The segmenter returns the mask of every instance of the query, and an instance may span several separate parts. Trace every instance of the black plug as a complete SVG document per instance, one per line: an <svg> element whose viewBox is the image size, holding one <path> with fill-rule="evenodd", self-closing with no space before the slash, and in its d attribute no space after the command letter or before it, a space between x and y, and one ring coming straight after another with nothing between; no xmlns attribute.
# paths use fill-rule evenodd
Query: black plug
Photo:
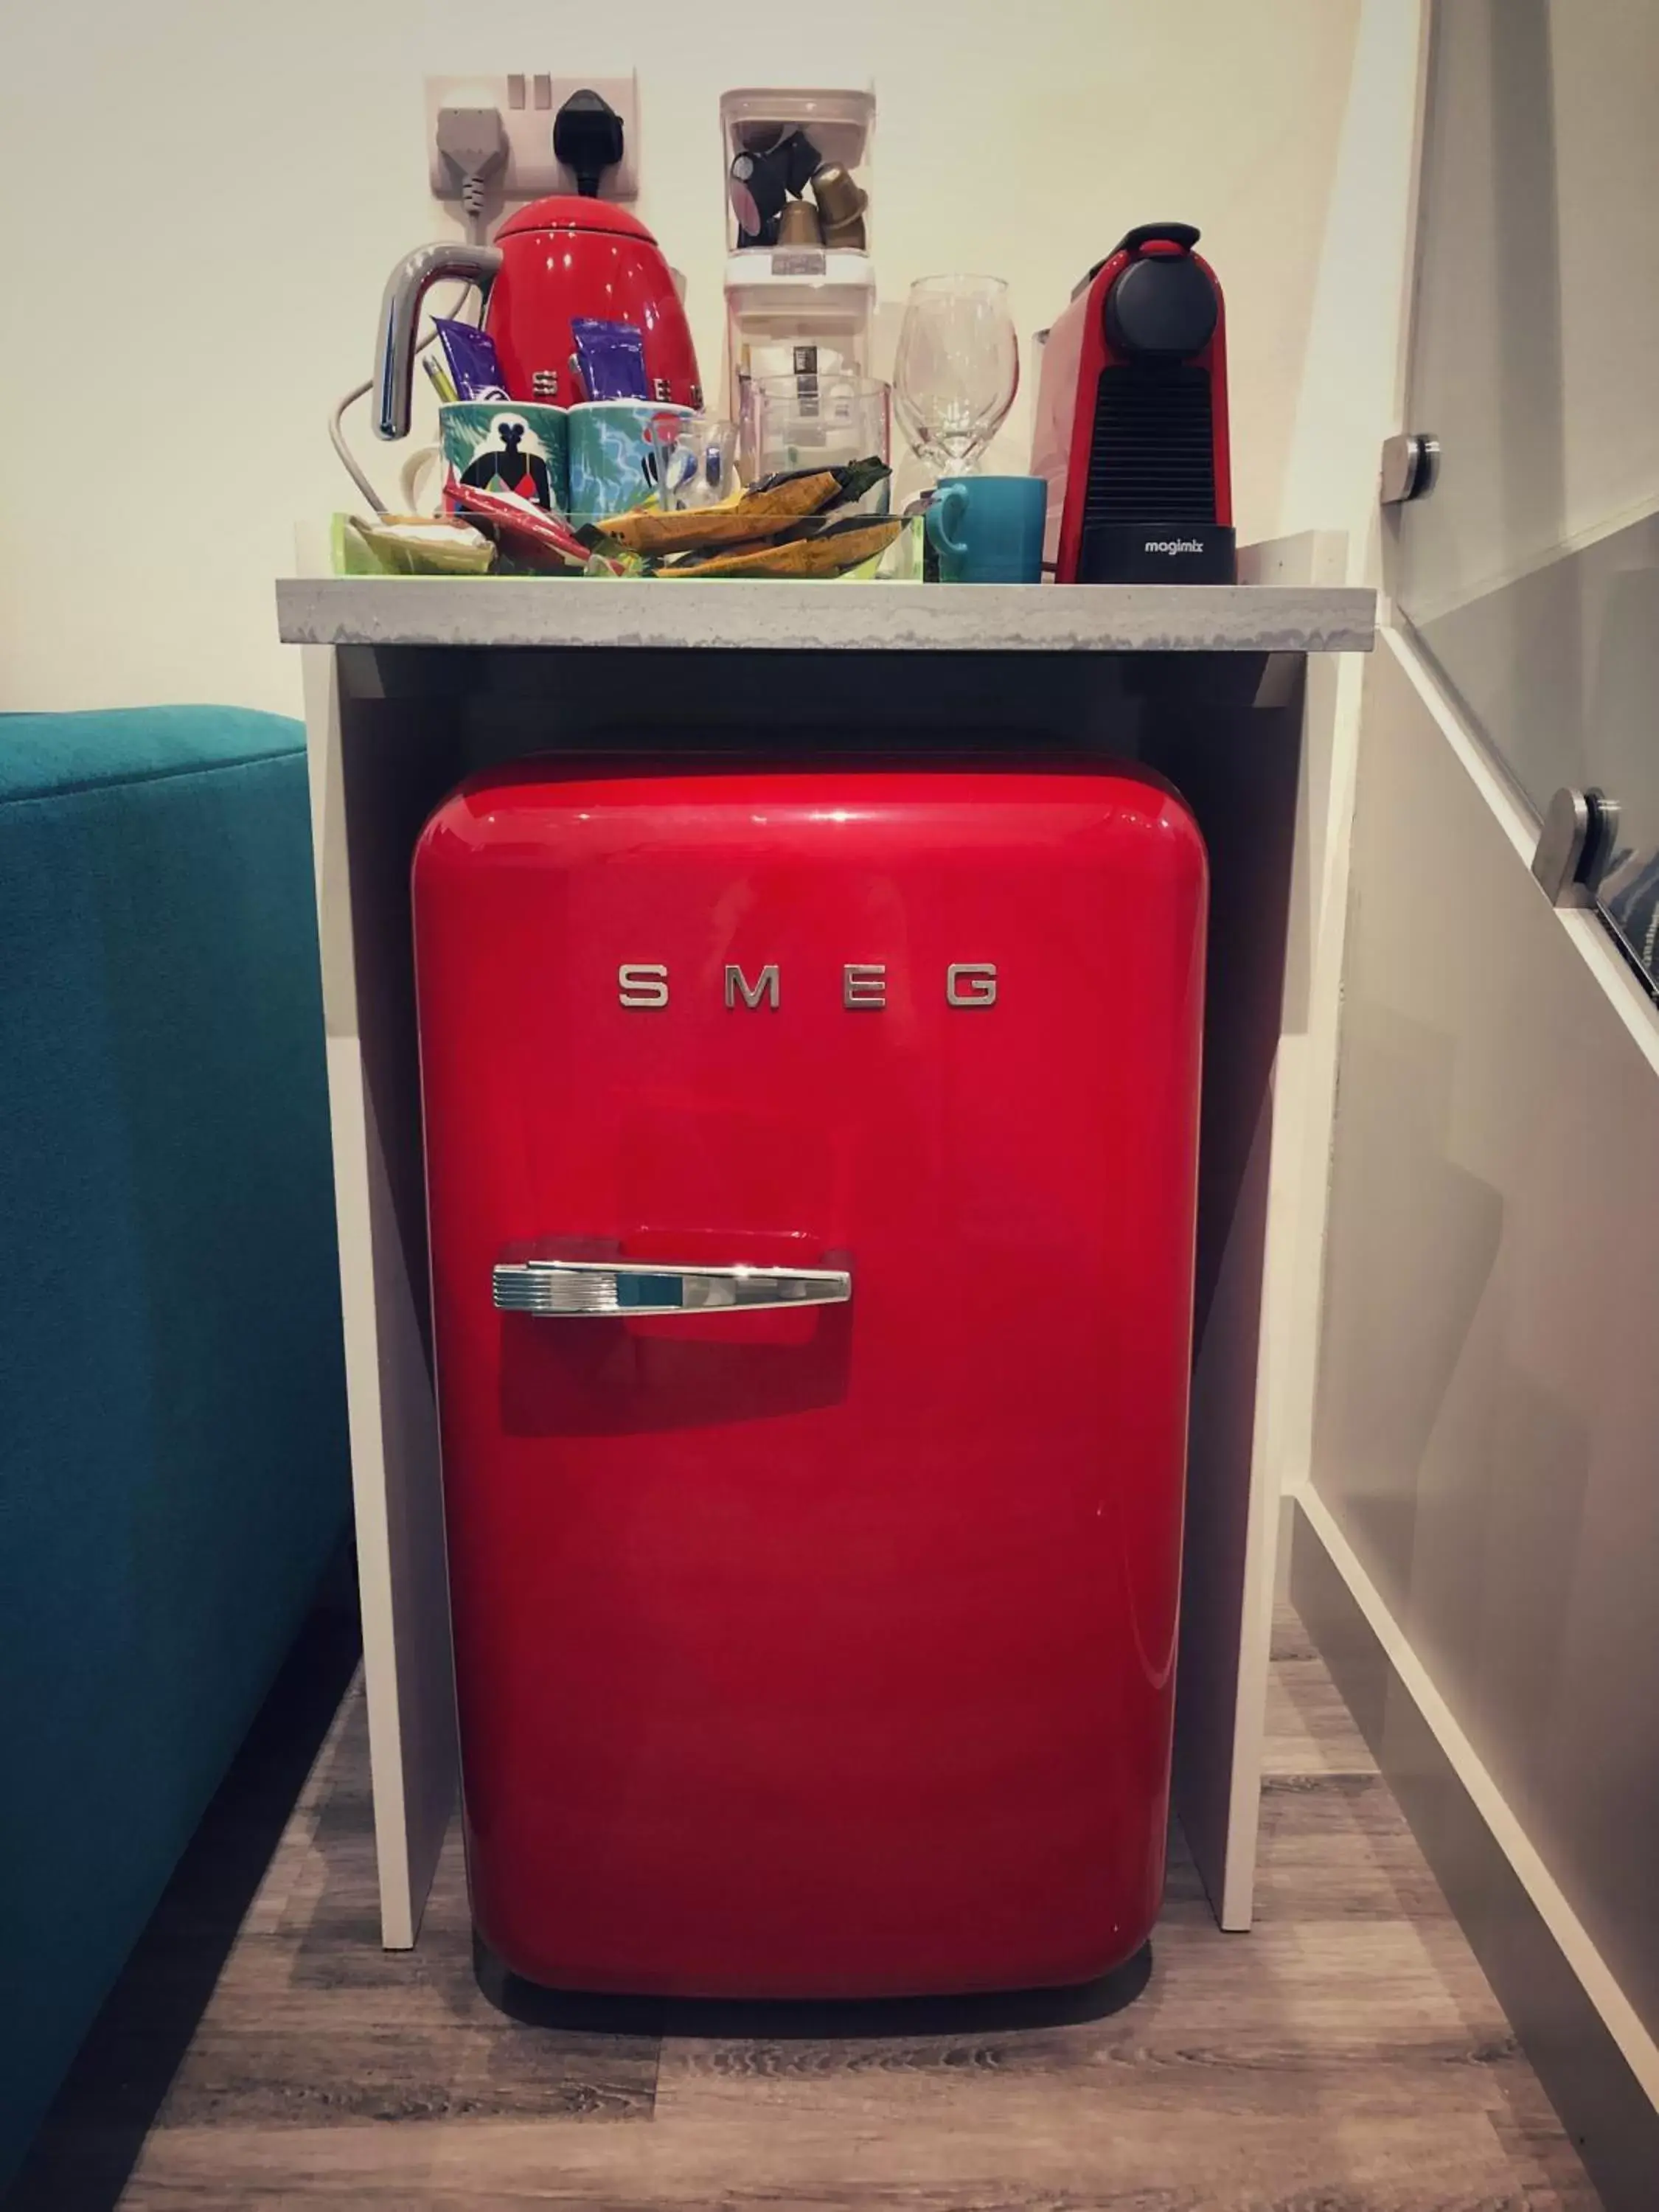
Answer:
<svg viewBox="0 0 1659 2212"><path fill-rule="evenodd" d="M618 165L623 159L624 134L622 119L601 94L591 89L580 89L570 95L558 111L553 125L552 146L556 158L574 173L579 195L598 198L602 173Z"/></svg>

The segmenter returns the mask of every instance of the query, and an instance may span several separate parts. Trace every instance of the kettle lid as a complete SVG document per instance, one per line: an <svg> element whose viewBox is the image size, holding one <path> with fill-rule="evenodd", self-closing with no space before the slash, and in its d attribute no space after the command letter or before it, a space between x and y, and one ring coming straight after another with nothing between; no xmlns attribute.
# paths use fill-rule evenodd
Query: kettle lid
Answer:
<svg viewBox="0 0 1659 2212"><path fill-rule="evenodd" d="M553 230L607 233L655 242L653 234L635 215L616 203L591 197L567 194L548 197L525 205L500 225L494 236L499 240L525 233Z"/></svg>

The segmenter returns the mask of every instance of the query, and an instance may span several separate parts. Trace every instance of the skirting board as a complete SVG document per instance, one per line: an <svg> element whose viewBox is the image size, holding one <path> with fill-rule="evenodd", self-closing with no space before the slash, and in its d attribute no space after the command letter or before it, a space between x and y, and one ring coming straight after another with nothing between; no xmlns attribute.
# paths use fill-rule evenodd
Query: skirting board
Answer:
<svg viewBox="0 0 1659 2212"><path fill-rule="evenodd" d="M1607 1974L1578 1929L1580 1962L1600 1971L1580 1974L1560 1937L1577 1923L1524 1849L1508 1848L1482 1804L1492 1785L1408 1653L1405 1639L1318 1495L1303 1487L1292 1495L1291 1598L1399 1802L1440 1885L1609 2212L1651 2212L1659 2195L1659 2113L1636 2070L1651 2071L1653 2045L1610 1984L1593 1996L1588 1984Z"/></svg>

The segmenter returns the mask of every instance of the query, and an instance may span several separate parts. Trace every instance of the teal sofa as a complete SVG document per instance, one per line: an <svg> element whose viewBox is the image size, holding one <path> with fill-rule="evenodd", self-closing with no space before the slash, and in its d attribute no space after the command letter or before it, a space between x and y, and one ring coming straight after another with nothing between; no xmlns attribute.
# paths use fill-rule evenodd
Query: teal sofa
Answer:
<svg viewBox="0 0 1659 2212"><path fill-rule="evenodd" d="M190 708L0 717L0 2185L2 2189L255 1714L347 1525L349 1474L305 763L298 725L252 711Z"/></svg>

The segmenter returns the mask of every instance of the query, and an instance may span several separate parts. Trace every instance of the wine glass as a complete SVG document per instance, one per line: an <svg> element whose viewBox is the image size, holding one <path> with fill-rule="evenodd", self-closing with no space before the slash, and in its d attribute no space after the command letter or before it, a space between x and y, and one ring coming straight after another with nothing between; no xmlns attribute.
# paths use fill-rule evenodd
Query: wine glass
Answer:
<svg viewBox="0 0 1659 2212"><path fill-rule="evenodd" d="M1018 344L1003 279L979 275L948 274L920 278L910 287L897 348L894 381L894 402L901 428L919 459L937 475L969 473L1010 411L1018 385Z"/></svg>

